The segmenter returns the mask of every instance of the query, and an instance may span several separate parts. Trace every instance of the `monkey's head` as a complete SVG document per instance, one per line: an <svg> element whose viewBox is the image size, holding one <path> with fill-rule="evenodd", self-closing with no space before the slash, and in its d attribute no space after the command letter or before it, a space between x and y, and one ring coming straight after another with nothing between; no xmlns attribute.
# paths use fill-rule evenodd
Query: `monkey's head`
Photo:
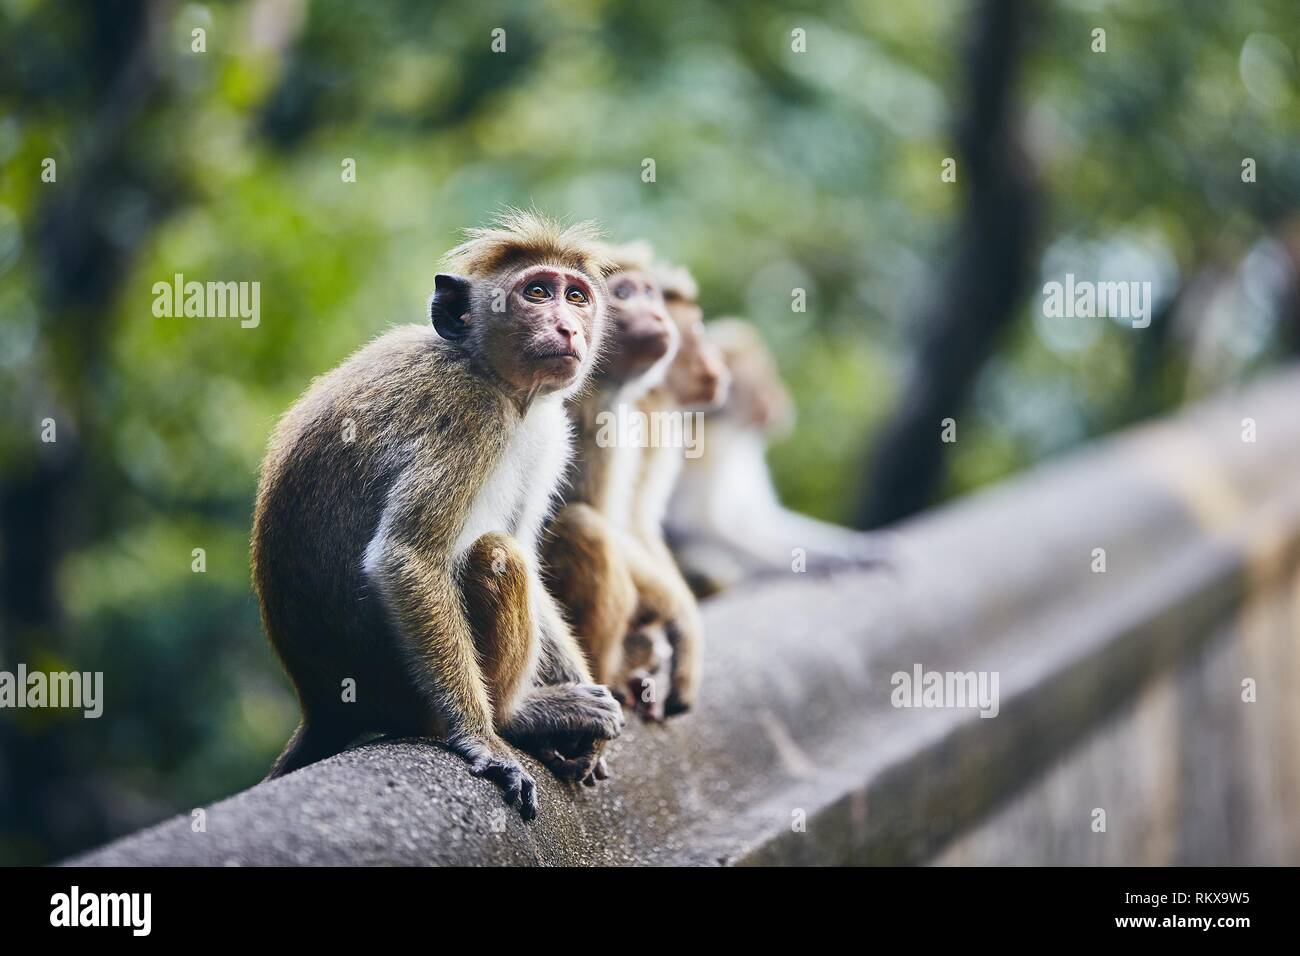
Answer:
<svg viewBox="0 0 1300 956"><path fill-rule="evenodd" d="M794 405L780 377L773 355L755 328L748 322L735 318L725 318L709 323L705 330L709 340L720 350L731 378L729 393L720 414L744 427L758 429L771 435L778 435L789 431L794 425Z"/></svg>
<svg viewBox="0 0 1300 956"><path fill-rule="evenodd" d="M429 310L439 336L464 350L513 396L523 398L559 391L570 392L581 386L596 360L605 331L606 285L604 277L612 267L597 248L594 228L586 223L563 228L533 212L508 211L494 228L469 230L469 239L448 254L458 273L438 274Z"/></svg>
<svg viewBox="0 0 1300 956"><path fill-rule="evenodd" d="M680 336L668 317L666 307L658 288L645 272L630 270L616 273L609 278L610 296L609 314L611 342L607 373L620 382L630 381L646 374L675 350Z"/></svg>
<svg viewBox="0 0 1300 956"><path fill-rule="evenodd" d="M706 337L703 322L703 314L698 302L698 289L692 276L684 268L665 266L656 269L655 277L661 288L670 319L679 331L681 342L677 353L666 374L665 382L675 401L685 408L707 410L719 407L726 399L730 381L730 375L720 349Z"/></svg>
<svg viewBox="0 0 1300 956"><path fill-rule="evenodd" d="M609 292L608 310L607 353L600 372L603 381L618 385L641 381L648 387L659 383L679 344L679 333L669 318L663 297L650 272L651 251L643 242L607 249L612 268L607 280Z"/></svg>

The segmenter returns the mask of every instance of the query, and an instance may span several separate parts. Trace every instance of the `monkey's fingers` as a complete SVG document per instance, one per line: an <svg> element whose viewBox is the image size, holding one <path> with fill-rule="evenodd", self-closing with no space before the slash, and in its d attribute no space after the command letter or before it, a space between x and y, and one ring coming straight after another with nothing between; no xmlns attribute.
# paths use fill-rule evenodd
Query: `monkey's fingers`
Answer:
<svg viewBox="0 0 1300 956"><path fill-rule="evenodd" d="M577 780L593 787L595 783L595 767L600 760L605 744L604 740L587 740L580 750L573 751L571 742L567 742L565 748L566 752L553 748L547 748L539 752L539 759L554 773L561 778Z"/></svg>
<svg viewBox="0 0 1300 956"><path fill-rule="evenodd" d="M530 821L536 817L538 808L535 782L531 776L513 756L495 752L486 745L478 743L461 747L462 754L469 761L471 774L489 780L502 789L505 801L514 806L517 801L522 818Z"/></svg>
<svg viewBox="0 0 1300 956"><path fill-rule="evenodd" d="M585 755L588 761L581 778L584 785L590 787L595 787L597 782L596 770L603 762L603 752L608 742L604 740L596 740L594 744L592 750ZM607 778L608 772L606 767L605 775Z"/></svg>
<svg viewBox="0 0 1300 956"><path fill-rule="evenodd" d="M594 787L598 781L608 780L609 772L607 765L603 756L598 756L591 771L583 781L584 785Z"/></svg>
<svg viewBox="0 0 1300 956"><path fill-rule="evenodd" d="M526 820L531 820L536 818L538 807L538 801L535 782L531 776L525 773L521 782L520 805L521 816Z"/></svg>
<svg viewBox="0 0 1300 956"><path fill-rule="evenodd" d="M519 765L510 766L503 764L493 764L484 775L498 784L502 789L506 804L517 805L523 819L528 820L536 819L538 806L535 782L529 774Z"/></svg>
<svg viewBox="0 0 1300 956"><path fill-rule="evenodd" d="M576 779L584 775L590 762L587 755L566 756L553 749L548 749L538 752L539 759L554 773L561 778L570 779Z"/></svg>

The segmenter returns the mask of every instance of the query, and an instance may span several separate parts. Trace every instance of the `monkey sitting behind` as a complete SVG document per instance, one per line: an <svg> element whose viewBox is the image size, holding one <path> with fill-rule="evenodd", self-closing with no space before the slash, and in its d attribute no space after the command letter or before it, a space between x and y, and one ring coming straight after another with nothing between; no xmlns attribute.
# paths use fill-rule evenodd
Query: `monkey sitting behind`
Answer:
<svg viewBox="0 0 1300 956"><path fill-rule="evenodd" d="M887 538L878 533L857 532L790 511L780 503L765 460L768 442L793 427L793 404L779 376L773 356L752 324L736 318L713 320L706 328L709 340L720 349L731 376L731 388L722 408L706 415L702 457L687 461L669 506L667 527L677 560L697 594L706 596L753 575L790 570L796 548L803 552L810 572L856 565L888 564L891 552Z"/></svg>
<svg viewBox="0 0 1300 956"><path fill-rule="evenodd" d="M632 512L643 449L620 429L645 393L663 380L677 350L680 334L668 317L661 294L649 277L651 253L640 245L610 250L617 269L608 279L611 294L608 360L595 372L590 388L570 404L579 443L564 507L553 522L543 556L555 594L568 611L595 674L644 717L654 720L690 708L694 687L662 692L650 681L665 670L683 621L693 638L696 630L688 622L698 617L693 596L675 574L663 568L632 534Z"/></svg>
<svg viewBox="0 0 1300 956"><path fill-rule="evenodd" d="M563 404L586 380L603 336L607 267L588 225L562 229L533 213L509 212L496 228L478 229L448 256L461 275L439 274L430 305L432 326L404 326L381 336L312 384L276 427L263 465L253 528L253 575L265 629L298 693L303 720L269 774L276 777L339 751L366 731L437 736L469 763L471 773L493 780L529 819L538 809L534 782L505 741L535 755L556 773L592 783L606 773L601 753L623 726L622 710L606 688L594 683L579 648L538 574L538 537L569 459L570 431ZM349 678L356 699L344 700Z"/></svg>
<svg viewBox="0 0 1300 956"><path fill-rule="evenodd" d="M636 405L661 442L648 444L643 451L632 497L630 533L680 596L691 591L665 541L663 521L685 458L687 429L696 423L688 418L719 407L727 395L730 377L720 350L706 339L696 282L685 268L661 265L654 269L654 281L661 288L668 316L680 335L680 345L660 385L649 391ZM665 712L675 711L683 700L693 700L702 667L703 624L695 600L683 596L677 598L677 611L664 628L633 631L625 641L625 658L634 675L668 690ZM657 415L661 421L680 422L680 433L674 428L653 425ZM671 652L663 653L661 638Z"/></svg>

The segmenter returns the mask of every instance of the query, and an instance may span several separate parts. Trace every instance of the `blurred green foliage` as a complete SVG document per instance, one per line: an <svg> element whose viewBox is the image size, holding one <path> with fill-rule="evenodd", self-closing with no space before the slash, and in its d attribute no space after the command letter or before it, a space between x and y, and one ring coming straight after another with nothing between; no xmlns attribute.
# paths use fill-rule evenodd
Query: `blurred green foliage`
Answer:
<svg viewBox="0 0 1300 956"><path fill-rule="evenodd" d="M394 323L421 320L440 254L502 204L533 205L563 217L599 219L615 238L643 238L697 274L707 314L750 317L771 341L799 406L800 427L771 454L777 481L791 506L834 520L852 517L871 440L908 365L913 319L941 270L962 186L939 181L961 92L956 64L971 8L959 3L748 3L482 2L471 4L274 0L151 7L158 89L108 144L91 134L115 66L85 55L112 35L85 7L0 0L0 396L0 481L18 481L38 455L39 421L72 405L86 464L55 586L62 617L30 642L67 668L106 671L107 714L98 722L39 714L51 726L19 728L65 750L79 786L48 792L68 805L36 828L19 812L0 812L0 860L35 860L225 795L258 779L296 721L295 703L262 636L248 581L247 537L260 453L273 422L312 378ZM1294 211L1300 191L1297 15L1293 0L1095 2L1061 3L1040 12L1021 89L1028 150L1038 167L1046 213L1042 275L1089 274L1099 262L1171 296L1209 264L1238 262ZM1176 344L1143 365L1137 332L1118 322L1049 328L1035 299L983 377L953 455L949 494L961 493L1182 398L1191 346ZM55 193L75 188L94 149L120 152L128 172L99 177L99 216L123 270L109 302L55 302L38 226ZM245 330L234 320L153 317L151 286L179 272L187 278L261 282L261 325ZM1243 375L1281 350L1267 314L1239 363ZM68 329L91 309L92 355ZM1259 183L1241 183L1240 161L1256 158ZM96 827L58 826L98 806ZM1090 52L1092 28L1107 29L1107 53ZM808 312L791 312L793 287L808 289ZM43 158L57 160L58 183L41 182ZM794 27L807 30L807 53L790 51ZM206 549L206 573L191 572L192 549ZM206 53L191 52L193 28L206 29ZM505 29L506 53L490 51L493 29ZM356 160L356 183L341 181L343 159ZM657 182L640 179L645 157L655 159ZM1239 307L1268 311L1268 302L1245 295Z"/></svg>

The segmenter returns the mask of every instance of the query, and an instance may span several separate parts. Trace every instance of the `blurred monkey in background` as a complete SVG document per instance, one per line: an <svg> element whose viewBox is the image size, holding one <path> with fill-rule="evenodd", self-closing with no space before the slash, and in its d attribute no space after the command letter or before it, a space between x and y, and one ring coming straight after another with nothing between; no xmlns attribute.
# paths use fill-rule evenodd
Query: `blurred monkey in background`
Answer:
<svg viewBox="0 0 1300 956"><path fill-rule="evenodd" d="M678 593L690 590L665 539L664 519L687 453L700 447L703 413L719 407L726 395L730 379L721 351L705 337L697 285L687 269L660 263L652 275L662 294L669 318L680 334L680 345L662 383L648 392L636 405L655 440L647 442L642 453L631 504L630 533ZM668 692L660 705L668 715L691 703L701 676L704 627L696 602L680 597L677 612L664 629L636 629L627 638L624 657L640 679Z"/></svg>
<svg viewBox="0 0 1300 956"><path fill-rule="evenodd" d="M650 720L666 716L667 702L653 675L665 671L674 635L684 627L690 632L698 615L693 595L676 573L651 555L632 532L635 496L645 449L639 440L630 440L625 425L635 417L638 402L663 382L678 350L680 335L650 274L651 252L642 244L607 249L606 256L615 264L608 278L609 319L604 360L586 389L568 405L576 432L576 453L564 496L565 506L551 524L543 555L551 587L565 608L597 680L610 686L618 697ZM675 702L677 711L688 708L690 697Z"/></svg>
<svg viewBox="0 0 1300 956"><path fill-rule="evenodd" d="M794 406L778 372L774 357L754 327L743 319L725 318L707 324L707 340L719 349L730 374L730 387L722 407L706 416L702 456L687 460L668 509L668 532L678 561L696 593L704 596L758 574L789 571L801 555L806 562L806 570L814 572L856 565L882 563L888 556L887 542L878 534L857 532L790 511L781 504L764 457L769 443L789 432L794 423Z"/></svg>

